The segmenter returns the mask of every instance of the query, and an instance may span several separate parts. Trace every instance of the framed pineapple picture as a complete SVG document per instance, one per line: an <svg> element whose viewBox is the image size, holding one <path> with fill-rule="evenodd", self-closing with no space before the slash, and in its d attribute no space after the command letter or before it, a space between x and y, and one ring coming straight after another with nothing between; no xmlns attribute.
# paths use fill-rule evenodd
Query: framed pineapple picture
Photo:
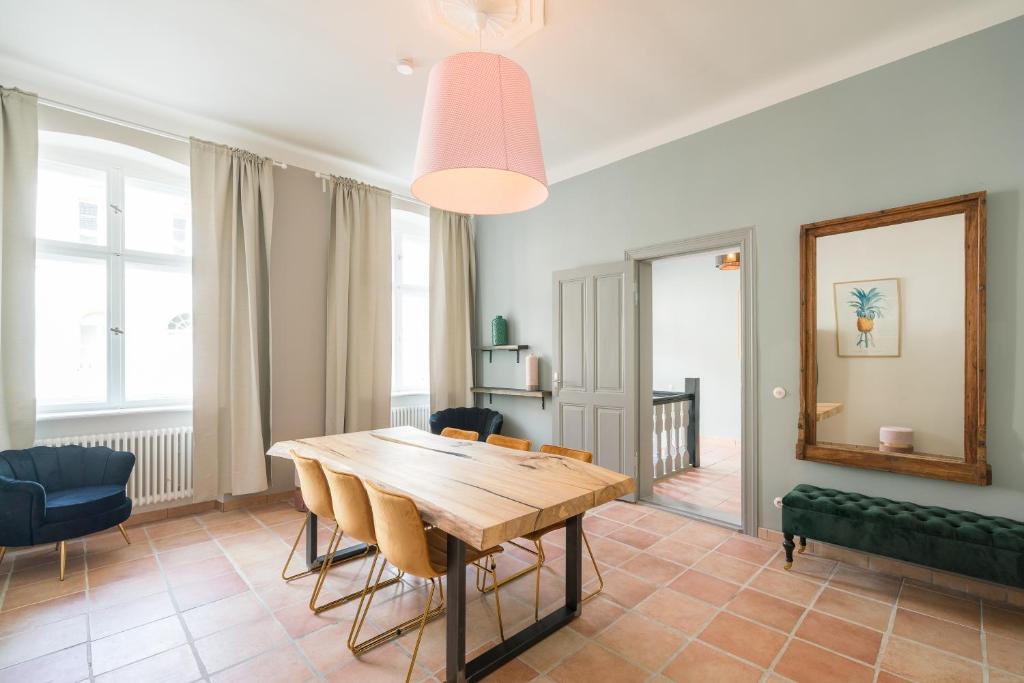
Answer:
<svg viewBox="0 0 1024 683"><path fill-rule="evenodd" d="M866 280L834 283L834 307L836 318L836 332L837 354L841 357L899 357L901 350L901 304L899 279Z"/></svg>

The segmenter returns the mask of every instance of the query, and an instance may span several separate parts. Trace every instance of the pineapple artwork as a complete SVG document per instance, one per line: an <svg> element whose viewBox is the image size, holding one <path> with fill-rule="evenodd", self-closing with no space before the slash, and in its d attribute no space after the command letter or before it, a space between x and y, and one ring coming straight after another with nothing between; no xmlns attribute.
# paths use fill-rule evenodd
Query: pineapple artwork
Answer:
<svg viewBox="0 0 1024 683"><path fill-rule="evenodd" d="M834 283L834 302L836 318L837 353L841 357L896 357L900 355L901 312L900 283L897 278Z"/></svg>

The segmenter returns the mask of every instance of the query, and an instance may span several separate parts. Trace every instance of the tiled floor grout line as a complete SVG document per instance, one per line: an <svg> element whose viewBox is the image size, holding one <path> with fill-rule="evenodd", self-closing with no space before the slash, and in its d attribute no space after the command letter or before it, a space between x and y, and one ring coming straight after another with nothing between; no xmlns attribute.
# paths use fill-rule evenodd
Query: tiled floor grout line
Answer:
<svg viewBox="0 0 1024 683"><path fill-rule="evenodd" d="M277 617L275 613L255 589L254 585L238 563L228 552L221 543L219 538L213 537L211 533L211 540L231 565L235 572L238 574L255 598L261 605L267 614L279 625L285 633L289 644L298 652L300 656L318 680L322 680L322 676L317 668L310 662L301 648L297 646L294 639ZM263 655L271 650L265 650L241 661L236 662L221 671L225 671ZM247 510L244 511L266 530L273 532L263 521L257 518ZM204 522L200 521L200 523L209 533L209 529ZM224 630L224 629L206 635L205 637L211 636ZM197 651L195 656L201 660ZM242 624L236 624L232 626L233 628ZM205 668L205 663L201 663L201 665ZM284 545L288 546L286 540Z"/></svg>
<svg viewBox="0 0 1024 683"><path fill-rule="evenodd" d="M899 603L904 587L906 584L905 580L901 579L898 587L896 598L892 604L886 628L882 635L878 653L874 667L873 680L876 683L882 671L882 662L894 629L895 621L899 608Z"/></svg>
<svg viewBox="0 0 1024 683"><path fill-rule="evenodd" d="M274 621L280 626L286 635L288 644L295 650L317 680L323 680L327 672L321 672L308 657L303 649L298 643L298 639L293 637L264 599L259 593L249 577L241 568L241 566L221 544L219 538L212 538L214 542L224 555L258 601ZM271 532L276 536L288 547L288 542L277 535L271 527L246 509L241 508L261 525L263 529ZM225 671L257 658L271 651L267 650L235 663L223 670ZM304 516L302 523L304 526L307 522ZM208 530L204 522L199 522Z"/></svg>
<svg viewBox="0 0 1024 683"><path fill-rule="evenodd" d="M171 585L168 575L153 540L143 528L139 530L144 532L167 589L168 594L173 606L180 625L186 637L186 643L189 647L200 674L200 680L209 681L209 675L195 645L195 640L192 635ZM155 657L165 653L175 648L171 648L150 656ZM130 666L139 662L133 662ZM148 658L137 661L144 661Z"/></svg>
<svg viewBox="0 0 1024 683"><path fill-rule="evenodd" d="M829 571L827 576L823 578L819 587L788 634L785 641L765 671L761 681L766 681L775 673L774 669L788 649L791 643L796 637L797 632L821 595L830 584L832 578L838 570L840 565L837 561ZM831 650L823 647L822 649L832 652ZM771 559L775 559L776 555Z"/></svg>
<svg viewBox="0 0 1024 683"><path fill-rule="evenodd" d="M86 620L86 656L87 670L90 683L96 680L93 672L93 664L92 641L91 627L92 623L91 612L91 596L88 567L88 540L85 539L83 549L83 591L85 592L86 608L85 618Z"/></svg>
<svg viewBox="0 0 1024 683"><path fill-rule="evenodd" d="M986 610L984 601L981 601L979 607L979 621L980 641L982 661L983 683L989 683L990 675L990 666L988 662L988 654L987 635L984 627L985 623Z"/></svg>

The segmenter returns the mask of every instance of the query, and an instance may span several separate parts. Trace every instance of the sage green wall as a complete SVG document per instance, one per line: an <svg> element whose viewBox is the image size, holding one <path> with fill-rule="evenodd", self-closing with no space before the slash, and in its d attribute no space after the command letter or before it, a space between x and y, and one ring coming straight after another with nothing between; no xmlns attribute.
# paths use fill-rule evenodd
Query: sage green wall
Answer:
<svg viewBox="0 0 1024 683"><path fill-rule="evenodd" d="M513 341L527 344L548 359L552 348L551 273L556 270L623 259L625 249L752 225L756 227L760 445L760 525L778 529L780 517L771 500L801 482L1024 519L1024 253L1022 218L1024 205L1024 19L1017 19L554 185L547 203L526 213L478 220L478 328L483 335L493 314L508 316ZM988 452L995 484L985 488L794 460L798 403L798 237L800 224L975 191L988 190ZM493 406L505 414L505 433L529 437L537 444L551 438L552 411L527 398L495 397ZM514 359L496 354L493 363L476 358L483 384L522 381ZM775 401L769 391L778 384L789 389L789 397ZM550 384L550 365L543 363L542 382Z"/></svg>

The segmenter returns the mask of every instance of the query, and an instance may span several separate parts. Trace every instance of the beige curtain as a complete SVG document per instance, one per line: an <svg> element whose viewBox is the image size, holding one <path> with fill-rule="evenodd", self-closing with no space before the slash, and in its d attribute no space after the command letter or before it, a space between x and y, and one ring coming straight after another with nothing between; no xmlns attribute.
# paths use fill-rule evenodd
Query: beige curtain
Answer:
<svg viewBox="0 0 1024 683"><path fill-rule="evenodd" d="M389 192L347 179L333 179L331 183L331 220L328 258L325 427L328 434L359 431L385 427L390 424L391 376L391 217Z"/></svg>
<svg viewBox="0 0 1024 683"><path fill-rule="evenodd" d="M429 320L430 394L431 411L453 407L473 405L473 396L470 390L473 380L472 325L474 313L476 270L473 224L469 216L432 208L430 214Z"/></svg>
<svg viewBox="0 0 1024 683"><path fill-rule="evenodd" d="M194 243L193 268L194 364L194 442L196 500L206 500L225 493L239 495L261 491L268 487L266 452L270 435L270 312L268 280L274 198L272 161L253 154L193 139L191 143L191 183Z"/></svg>
<svg viewBox="0 0 1024 683"><path fill-rule="evenodd" d="M36 416L34 340L35 324L35 220L38 155L37 96L0 86L0 450L30 447L34 441Z"/></svg>

